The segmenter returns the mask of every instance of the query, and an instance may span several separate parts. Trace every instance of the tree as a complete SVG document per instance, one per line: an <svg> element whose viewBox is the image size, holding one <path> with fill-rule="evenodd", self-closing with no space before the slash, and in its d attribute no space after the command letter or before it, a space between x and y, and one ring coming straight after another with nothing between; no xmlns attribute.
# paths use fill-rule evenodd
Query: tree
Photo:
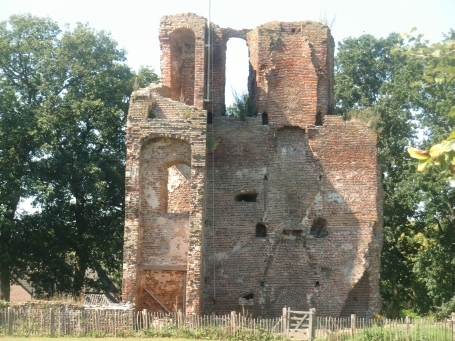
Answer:
<svg viewBox="0 0 455 341"><path fill-rule="evenodd" d="M436 166L440 167L441 175L451 179L455 178L455 131L453 131L455 124L455 33L452 29L444 40L440 43L429 46L425 43L421 43L421 35L416 38L408 36L410 41L416 42L404 52L425 61L425 70L418 85L422 87L427 94L426 99L427 99L424 125L430 127L429 132L429 140L435 141L443 135L446 135L448 130L453 130L446 139L430 147L429 151L423 150L417 148L409 147L408 152L412 157L419 160L418 171L423 172L430 166Z"/></svg>
<svg viewBox="0 0 455 341"><path fill-rule="evenodd" d="M96 271L101 276L107 273L119 277L121 272L121 258L123 235L125 132L126 114L134 77L129 67L125 65L126 55L108 33L95 31L86 25L79 24L71 31L68 27L63 33L51 19L36 18L29 15L16 15L0 25L0 161L1 211L0 266L3 296L7 299L11 270L16 276L29 278L38 292L44 295L63 294L79 295L85 286L98 287L102 284L85 276L88 270ZM16 211L19 200L24 197L33 197L39 210L32 214L18 215ZM157 78L152 69L142 68L139 73L141 79L149 81ZM12 247L22 250L20 254L11 252Z"/></svg>
<svg viewBox="0 0 455 341"><path fill-rule="evenodd" d="M158 75L154 72L154 69L149 66L143 66L141 65L139 69L135 78L135 84L133 87L134 90L137 90L138 88L142 88L146 87L152 83L159 83L159 79Z"/></svg>
<svg viewBox="0 0 455 341"><path fill-rule="evenodd" d="M226 115L231 116L239 117L243 122L247 117L251 117L256 115L253 108L253 104L251 102L247 93L239 93L233 90L232 94L233 94L234 103L226 108Z"/></svg>
<svg viewBox="0 0 455 341"><path fill-rule="evenodd" d="M39 111L48 95L54 93L58 94L58 89L51 82L57 75L49 72L49 64L53 63L53 49L56 48L57 37L60 32L57 24L48 19L40 19L28 16L12 16L8 22L0 22L0 279L1 283L0 297L9 301L9 289L11 278L11 268L14 263L14 251L11 247L11 243L17 222L16 213L20 198L30 194L29 186L34 168L34 161L38 153L40 143L39 134Z"/></svg>

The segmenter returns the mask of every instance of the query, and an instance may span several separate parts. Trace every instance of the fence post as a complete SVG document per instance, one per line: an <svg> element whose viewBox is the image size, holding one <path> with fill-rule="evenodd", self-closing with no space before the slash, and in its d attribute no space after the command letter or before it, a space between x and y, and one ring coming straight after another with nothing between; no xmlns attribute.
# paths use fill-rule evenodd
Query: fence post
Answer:
<svg viewBox="0 0 455 341"><path fill-rule="evenodd" d="M55 332L54 326L55 320L55 316L53 308L50 308L50 335L53 336L54 336Z"/></svg>
<svg viewBox="0 0 455 341"><path fill-rule="evenodd" d="M286 324L287 314L287 310L285 306L282 310L282 317L281 321L282 327L282 335L284 339L287 335L286 334L287 322Z"/></svg>
<svg viewBox="0 0 455 341"><path fill-rule="evenodd" d="M410 320L409 316L407 316L405 317L406 331L406 339L409 340L410 334Z"/></svg>
<svg viewBox="0 0 455 341"><path fill-rule="evenodd" d="M147 309L143 309L142 313L143 327L144 329L148 329L148 318Z"/></svg>
<svg viewBox="0 0 455 341"><path fill-rule="evenodd" d="M309 341L311 341L315 339L316 323L316 312L315 308L311 308L310 310L309 319Z"/></svg>
<svg viewBox="0 0 455 341"><path fill-rule="evenodd" d="M98 332L100 328L99 321L99 310L97 309L95 309L95 327Z"/></svg>
<svg viewBox="0 0 455 341"><path fill-rule="evenodd" d="M177 313L177 321L178 329L182 328L183 324L183 315L182 310L179 309Z"/></svg>
<svg viewBox="0 0 455 341"><path fill-rule="evenodd" d="M455 341L455 327L454 329L455 325L455 313L453 313L451 314L452 328L452 340L454 340Z"/></svg>
<svg viewBox="0 0 455 341"><path fill-rule="evenodd" d="M235 335L236 323L236 313L235 311L231 311L231 319L230 317L231 323L231 335Z"/></svg>
<svg viewBox="0 0 455 341"><path fill-rule="evenodd" d="M13 325L12 312L11 307L8 307L8 335L12 335L12 329Z"/></svg>
<svg viewBox="0 0 455 341"><path fill-rule="evenodd" d="M355 336L356 319L356 314L351 314L351 338L354 338Z"/></svg>

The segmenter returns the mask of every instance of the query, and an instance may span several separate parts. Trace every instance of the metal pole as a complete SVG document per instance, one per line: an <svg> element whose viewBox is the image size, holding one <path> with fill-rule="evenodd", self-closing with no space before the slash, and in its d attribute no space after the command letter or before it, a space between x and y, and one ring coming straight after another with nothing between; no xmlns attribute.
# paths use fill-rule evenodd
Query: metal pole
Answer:
<svg viewBox="0 0 455 341"><path fill-rule="evenodd" d="M207 70L206 81L207 79L206 88L206 98L204 99L205 103L210 101L210 78L211 50L211 0L209 0L208 3L209 8L208 21L208 42L205 46L207 47Z"/></svg>

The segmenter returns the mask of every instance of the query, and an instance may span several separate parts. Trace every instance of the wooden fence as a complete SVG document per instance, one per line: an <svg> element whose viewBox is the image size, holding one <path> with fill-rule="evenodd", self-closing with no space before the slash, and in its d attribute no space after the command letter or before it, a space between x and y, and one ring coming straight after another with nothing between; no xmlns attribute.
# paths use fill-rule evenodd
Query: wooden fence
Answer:
<svg viewBox="0 0 455 341"><path fill-rule="evenodd" d="M361 339L368 340L372 339L377 340L420 341L424 340L433 341L455 341L455 315L450 319L437 320L429 319L411 319L408 317L401 319L373 319L359 318L352 314L351 317L340 317L336 318L328 317L317 317L315 336L317 340L344 341L353 339L360 334L365 336Z"/></svg>
<svg viewBox="0 0 455 341"><path fill-rule="evenodd" d="M277 318L265 319L254 318L234 312L226 315L186 316L180 313L170 314L151 313L145 310L136 313L132 310L116 309L91 309L60 307L56 308L40 309L27 307L0 308L0 336L10 335L21 336L58 336L62 335L75 336L95 335L104 336L133 336L139 333L151 336L179 332L189 332L200 335L208 335L209 331L217 331L217 340L230 335L239 335L243 333L250 333L262 335L280 335L285 338L293 336L289 331L293 324L307 325L311 332L307 335L310 340L346 341L362 335L364 339L420 341L421 340L454 341L455 314L451 319L436 321L425 319L412 319L408 318L395 320L385 319L369 319L359 318L355 316L338 318L324 317L314 317L313 322L306 322L303 317L297 317L296 322L292 322L292 314Z"/></svg>

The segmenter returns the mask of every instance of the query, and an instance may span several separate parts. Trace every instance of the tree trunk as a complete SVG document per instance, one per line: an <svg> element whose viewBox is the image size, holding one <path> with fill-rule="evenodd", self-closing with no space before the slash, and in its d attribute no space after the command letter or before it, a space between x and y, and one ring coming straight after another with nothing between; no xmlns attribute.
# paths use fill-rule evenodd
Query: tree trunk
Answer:
<svg viewBox="0 0 455 341"><path fill-rule="evenodd" d="M10 252L11 232L15 224L14 219L15 214L20 197L18 195L17 198L11 201L7 206L6 214L4 214L2 223L0 226L0 247L2 258L0 261L0 299L10 301L10 286L11 278L10 267L12 258Z"/></svg>
<svg viewBox="0 0 455 341"><path fill-rule="evenodd" d="M87 225L85 217L85 198L84 194L80 191L75 191L76 202L75 217L75 221L77 232L77 247L75 251L77 265L76 266L73 281L73 295L77 297L81 295L84 288L85 277L88 266L88 252L86 243L85 239L85 235L87 231Z"/></svg>
<svg viewBox="0 0 455 341"><path fill-rule="evenodd" d="M0 290L0 299L7 301L10 301L10 280L11 282L10 273L10 266L9 262L2 262L0 265L0 283L1 281Z"/></svg>

